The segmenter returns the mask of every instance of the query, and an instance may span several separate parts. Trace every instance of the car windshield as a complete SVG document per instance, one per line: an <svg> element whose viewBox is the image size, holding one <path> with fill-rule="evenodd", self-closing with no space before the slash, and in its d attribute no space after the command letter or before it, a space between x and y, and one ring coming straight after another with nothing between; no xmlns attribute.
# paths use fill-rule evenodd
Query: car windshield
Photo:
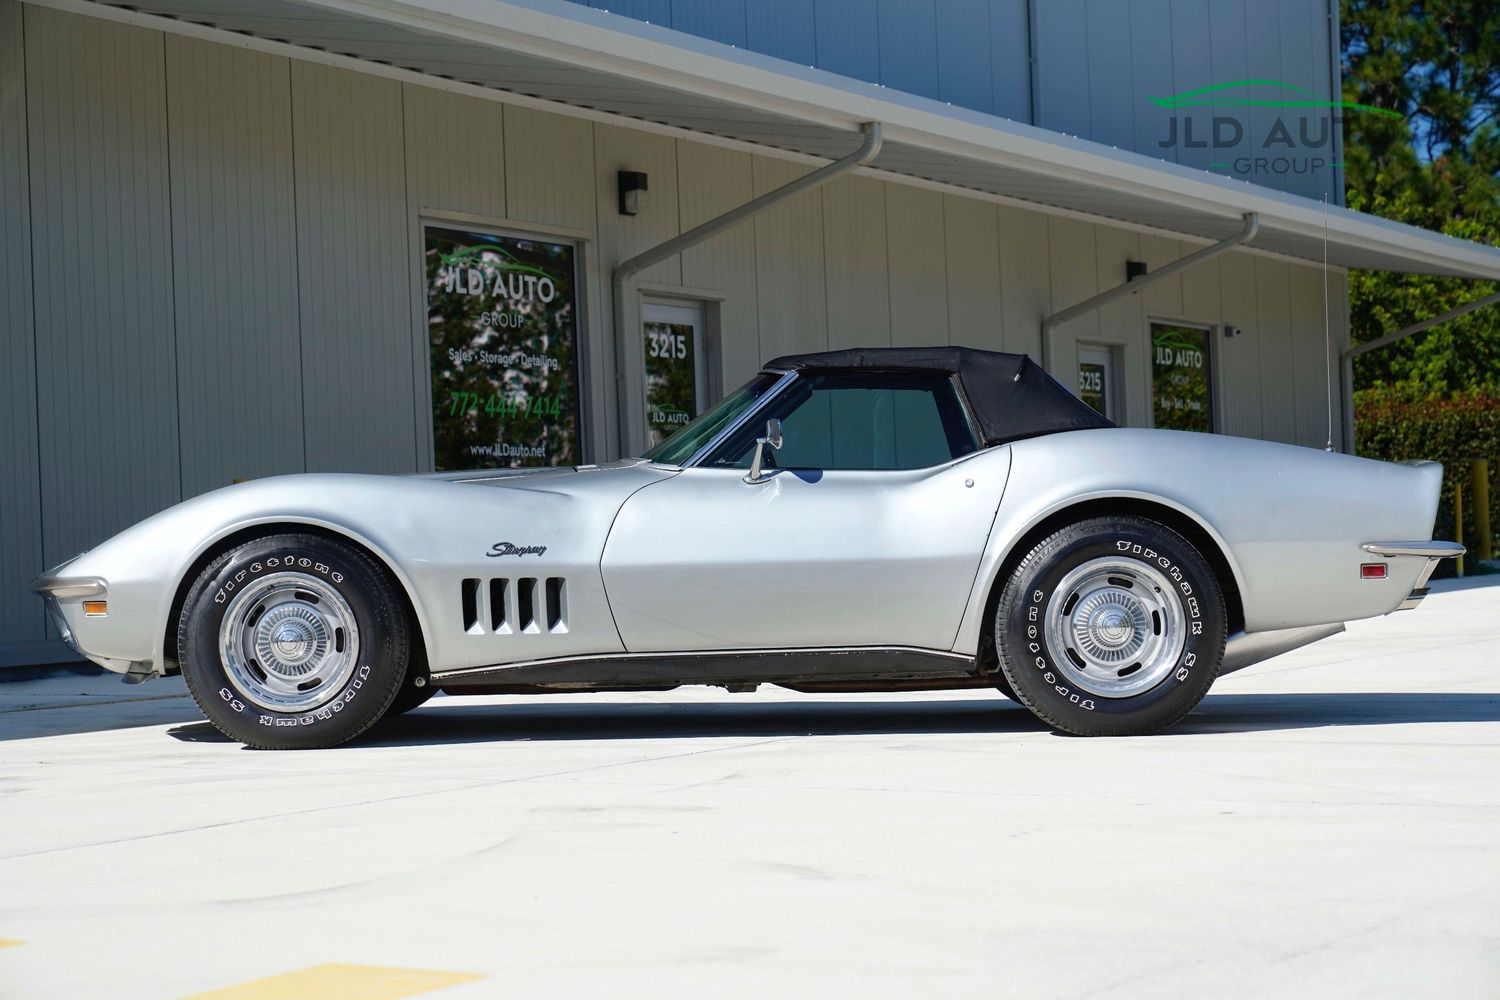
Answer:
<svg viewBox="0 0 1500 1000"><path fill-rule="evenodd" d="M662 442L646 452L642 457L652 462L669 465L682 465L727 427L757 403L766 392L780 379L780 375L762 372Z"/></svg>

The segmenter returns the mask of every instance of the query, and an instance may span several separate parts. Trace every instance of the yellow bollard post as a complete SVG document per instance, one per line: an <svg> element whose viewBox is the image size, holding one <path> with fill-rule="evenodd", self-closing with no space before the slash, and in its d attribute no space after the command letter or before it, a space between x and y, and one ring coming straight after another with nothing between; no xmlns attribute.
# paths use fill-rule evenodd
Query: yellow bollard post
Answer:
<svg viewBox="0 0 1500 1000"><path fill-rule="evenodd" d="M1454 513L1455 523L1454 532L1455 536L1454 541L1463 544L1463 511L1462 488L1461 482L1455 481L1454 488ZM1465 576L1464 555L1459 555L1456 560L1456 576L1461 577Z"/></svg>
<svg viewBox="0 0 1500 1000"><path fill-rule="evenodd" d="M1487 459L1474 459L1471 466L1471 493L1476 524L1475 540L1478 560L1483 561L1493 560L1493 536L1491 531L1488 464Z"/></svg>

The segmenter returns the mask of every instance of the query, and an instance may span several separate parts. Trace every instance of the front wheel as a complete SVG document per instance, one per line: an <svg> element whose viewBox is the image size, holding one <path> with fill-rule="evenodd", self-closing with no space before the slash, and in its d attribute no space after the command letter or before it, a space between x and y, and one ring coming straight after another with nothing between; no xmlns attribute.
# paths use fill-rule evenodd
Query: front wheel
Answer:
<svg viewBox="0 0 1500 1000"><path fill-rule="evenodd" d="M1204 558L1190 542L1163 524L1138 516L1096 517L1064 527L1034 546L1006 582L997 605L994 628L1001 669L1021 702L1050 727L1075 735L1145 735L1176 724L1201 701L1218 674L1226 637L1226 613L1221 587Z"/></svg>
<svg viewBox="0 0 1500 1000"><path fill-rule="evenodd" d="M261 749L300 749L331 746L352 739L377 721L391 706L407 673L411 649L408 620L394 582L384 567L352 545L318 535L289 533L252 540L221 554L202 571L187 595L178 625L181 668L194 699L212 724L230 738Z"/></svg>

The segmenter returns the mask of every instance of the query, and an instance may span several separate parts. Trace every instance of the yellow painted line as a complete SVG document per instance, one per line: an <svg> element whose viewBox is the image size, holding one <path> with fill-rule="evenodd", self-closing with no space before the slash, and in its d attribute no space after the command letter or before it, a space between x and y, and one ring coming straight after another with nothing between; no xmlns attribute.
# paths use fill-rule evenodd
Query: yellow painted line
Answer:
<svg viewBox="0 0 1500 1000"><path fill-rule="evenodd" d="M395 1000L484 978L480 975L334 963L310 967L212 991L196 994L185 1000L302 1000L313 997L323 1000Z"/></svg>
<svg viewBox="0 0 1500 1000"><path fill-rule="evenodd" d="M24 944L25 942L19 940L7 939L0 939L0 949L17 946Z"/></svg>

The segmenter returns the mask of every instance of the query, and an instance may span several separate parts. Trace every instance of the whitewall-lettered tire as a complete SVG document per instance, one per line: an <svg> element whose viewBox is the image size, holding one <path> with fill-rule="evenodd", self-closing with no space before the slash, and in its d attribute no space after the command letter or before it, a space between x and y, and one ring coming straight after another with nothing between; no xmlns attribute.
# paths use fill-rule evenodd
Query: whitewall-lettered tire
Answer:
<svg viewBox="0 0 1500 1000"><path fill-rule="evenodd" d="M387 571L359 548L318 534L286 533L249 541L220 555L201 572L187 595L177 627L182 671L194 699L212 724L230 738L261 749L305 749L336 745L358 736L388 711L408 670L410 635L405 608Z"/></svg>
<svg viewBox="0 0 1500 1000"><path fill-rule="evenodd" d="M1207 562L1189 541L1164 524L1139 516L1095 517L1064 527L1042 540L1026 554L1005 584L997 605L994 628L1001 669L1021 702L1052 728L1076 735L1141 735L1157 732L1176 723L1199 703L1219 673L1226 635L1226 612L1221 586Z"/></svg>

